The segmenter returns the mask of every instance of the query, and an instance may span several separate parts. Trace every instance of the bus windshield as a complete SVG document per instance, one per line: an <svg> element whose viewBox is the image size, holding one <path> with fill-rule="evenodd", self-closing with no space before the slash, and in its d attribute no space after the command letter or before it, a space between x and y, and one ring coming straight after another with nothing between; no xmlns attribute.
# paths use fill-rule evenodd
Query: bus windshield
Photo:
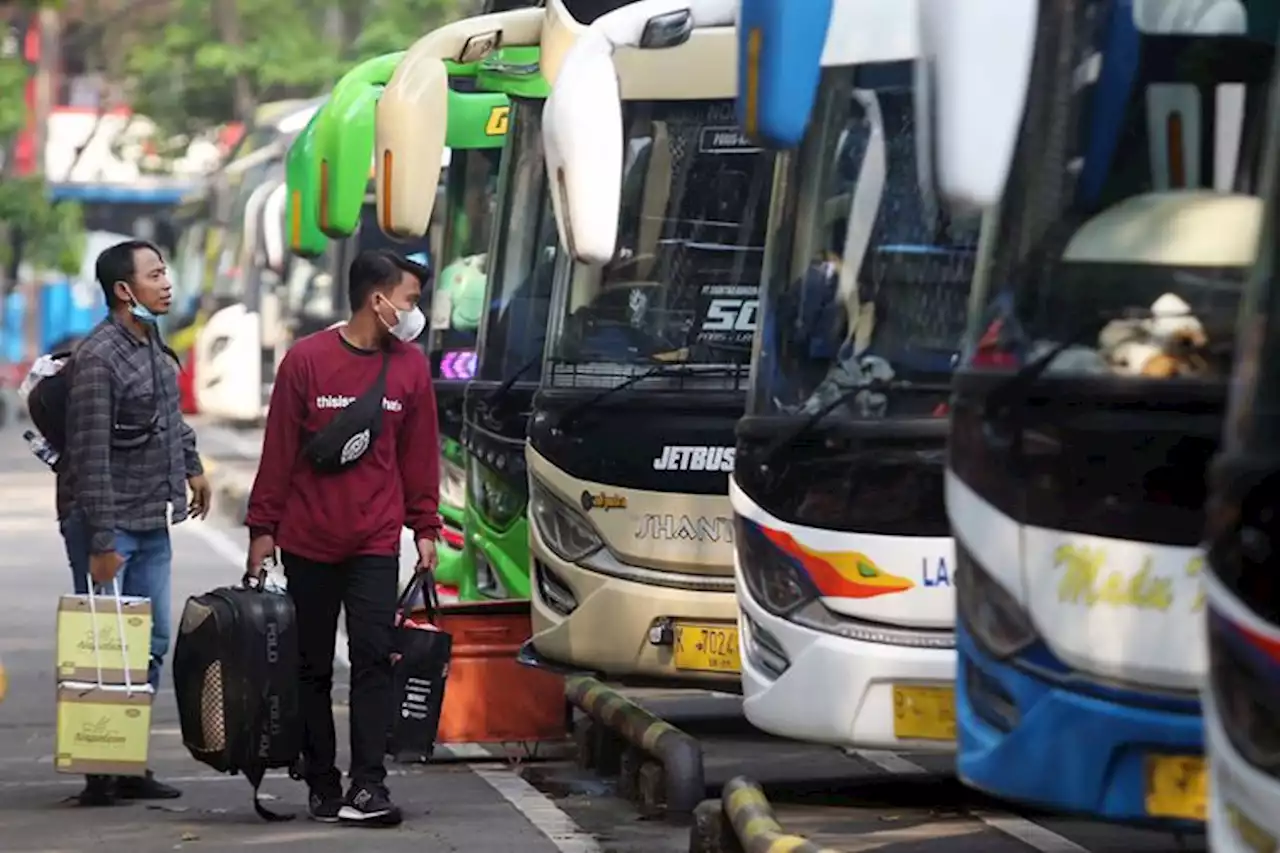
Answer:
<svg viewBox="0 0 1280 853"><path fill-rule="evenodd" d="M723 367L716 379L680 380L679 387L744 389L755 326L774 157L746 142L735 124L732 101L714 101L634 102L624 103L625 152L617 254L604 268L575 263L566 256L559 276L567 285L557 290L548 362L550 387L608 387L662 363Z"/></svg>
<svg viewBox="0 0 1280 853"><path fill-rule="evenodd" d="M558 239L547 184L542 141L541 100L513 98L506 152L499 181L502 208L495 217L496 236L492 244L494 253L487 266L489 285L483 327L478 342L478 378L487 381L505 382L518 375L520 381L537 382L545 338Z"/></svg>
<svg viewBox="0 0 1280 853"><path fill-rule="evenodd" d="M444 379L467 380L474 376L476 367L475 347L480 323L484 315L488 247L496 202L497 184L501 149L453 150L447 182L443 246L431 309L428 349L439 376Z"/></svg>
<svg viewBox="0 0 1280 853"><path fill-rule="evenodd" d="M1259 192L1264 116L1277 27L1276 2L1228 2L1214 15L1173 14L1168 3L1086 4L1081 13L1049 4L1042 14L1058 17L1040 28L1036 55L1065 57L1058 63L1036 62L1016 154L995 227L987 273L974 280L975 298L966 359L970 369L1010 369L1040 359L1048 378L1090 379L1116 391L1142 382L1222 381L1230 369L1239 296L1262 222Z"/></svg>
<svg viewBox="0 0 1280 853"><path fill-rule="evenodd" d="M977 236L977 221L948 222L924 190L917 163L916 107L910 62L826 69L814 113L800 149L787 158L782 188L773 201L774 238L762 312L762 331L748 414L810 416L828 411L835 420L932 415L944 398L961 346Z"/></svg>

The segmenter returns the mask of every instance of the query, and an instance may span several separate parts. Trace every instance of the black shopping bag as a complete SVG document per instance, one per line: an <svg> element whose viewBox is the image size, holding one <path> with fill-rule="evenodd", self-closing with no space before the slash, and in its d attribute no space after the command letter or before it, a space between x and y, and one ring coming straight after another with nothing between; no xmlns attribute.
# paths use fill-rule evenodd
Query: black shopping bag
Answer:
<svg viewBox="0 0 1280 853"><path fill-rule="evenodd" d="M387 753L400 762L425 762L431 758L438 730L452 650L452 636L438 627L439 605L433 574L429 571L417 572L402 594L396 610L393 675L395 712L388 743ZM410 608L420 593L425 606L425 615L412 613Z"/></svg>

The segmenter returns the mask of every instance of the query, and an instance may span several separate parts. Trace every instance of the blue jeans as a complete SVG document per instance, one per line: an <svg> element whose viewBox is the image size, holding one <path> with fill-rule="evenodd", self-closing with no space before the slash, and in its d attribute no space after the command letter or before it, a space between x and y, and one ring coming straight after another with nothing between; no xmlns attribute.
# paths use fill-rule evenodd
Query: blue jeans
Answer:
<svg viewBox="0 0 1280 853"><path fill-rule="evenodd" d="M170 646L171 616L171 572L172 554L169 531L165 529L137 532L115 530L116 547L124 562L117 577L121 595L150 598L153 617L148 678L153 689L158 689L162 664ZM75 592L81 595L88 594L89 574L90 536L83 514L74 511L60 525L72 574Z"/></svg>

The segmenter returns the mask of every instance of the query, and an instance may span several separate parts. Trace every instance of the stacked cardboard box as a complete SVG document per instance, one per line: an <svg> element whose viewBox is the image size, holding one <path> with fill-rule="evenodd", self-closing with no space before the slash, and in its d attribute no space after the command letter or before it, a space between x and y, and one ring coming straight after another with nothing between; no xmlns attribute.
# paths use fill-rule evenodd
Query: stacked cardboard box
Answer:
<svg viewBox="0 0 1280 853"><path fill-rule="evenodd" d="M147 682L152 616L150 600L99 594L94 596L66 595L59 600L57 627L57 738L54 767L58 772L80 774L142 775L147 765L153 692Z"/></svg>

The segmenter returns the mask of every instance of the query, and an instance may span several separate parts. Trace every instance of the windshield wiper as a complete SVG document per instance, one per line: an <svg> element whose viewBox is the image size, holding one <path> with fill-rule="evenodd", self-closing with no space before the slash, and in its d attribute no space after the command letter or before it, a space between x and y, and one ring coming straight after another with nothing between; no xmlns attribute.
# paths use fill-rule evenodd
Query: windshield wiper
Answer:
<svg viewBox="0 0 1280 853"><path fill-rule="evenodd" d="M988 395L984 408L987 419L996 417L1000 410L1024 404L1031 389L1057 358L1069 349L1080 344L1091 334L1097 334L1099 325L1116 320L1140 321L1152 319L1152 310L1144 308L1128 308L1116 311L1099 312L1095 317L1078 325L1061 341L1024 364L1009 377L994 387ZM1169 318L1184 316L1195 317L1194 313L1189 312L1164 315Z"/></svg>
<svg viewBox="0 0 1280 853"><path fill-rule="evenodd" d="M507 396L520 378L541 363L543 356L540 347L538 354L519 367L487 396L486 400L491 405L495 404Z"/></svg>
<svg viewBox="0 0 1280 853"><path fill-rule="evenodd" d="M933 394L950 392L950 384L942 383L918 383L905 380L888 380L878 379L856 387L850 387L814 412L793 430L778 437L762 451L759 464L766 466L781 449L794 443L818 426L826 417L842 405L854 399L863 392L927 393Z"/></svg>
<svg viewBox="0 0 1280 853"><path fill-rule="evenodd" d="M598 393L591 397L567 408L560 416L558 426L562 427L571 425L578 415L596 406L602 401L647 379L660 377L679 376L703 376L712 377L737 375L746 368L741 366L725 365L714 365L708 366L684 363L656 365Z"/></svg>

